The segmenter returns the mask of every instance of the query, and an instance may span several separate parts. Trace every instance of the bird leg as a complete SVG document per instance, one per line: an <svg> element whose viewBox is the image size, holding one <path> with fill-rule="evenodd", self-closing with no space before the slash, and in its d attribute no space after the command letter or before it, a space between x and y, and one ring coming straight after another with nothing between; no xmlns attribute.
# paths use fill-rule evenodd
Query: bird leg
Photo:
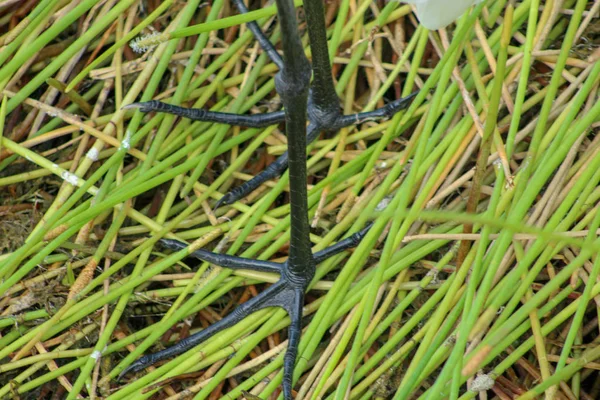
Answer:
<svg viewBox="0 0 600 400"><path fill-rule="evenodd" d="M342 128L360 124L366 121L373 121L390 118L398 112L408 107L417 92L404 98L398 99L374 111L345 115L341 115L338 98L334 87L327 45L323 6L321 0L307 0L304 4L312 56L313 81L310 87L307 113L309 121L307 143L314 141L321 132L334 132ZM259 128L283 122L285 118L283 111L262 114L244 115L222 112L214 112L202 109L192 109L171 105L155 100L151 101L131 104L125 108L138 108L144 112L156 111L169 113L197 121L222 123L234 126L242 126ZM231 204L245 197L267 181L279 177L288 166L288 152L285 152L264 170L251 179L234 188L217 201L213 208ZM255 21L247 24L267 56L282 70L283 68L283 59ZM233 0L241 13L249 12L242 0Z"/></svg>
<svg viewBox="0 0 600 400"><path fill-rule="evenodd" d="M277 306L284 308L290 315L292 322L289 329L290 342L284 366L284 376L288 377L284 384L284 394L289 388L291 392L291 380L297 349L297 343L293 343L292 336L298 341L301 330L302 304L297 297L296 292L287 288L284 276L289 276L289 260L283 263L279 263L221 254L200 249L193 252L188 256L226 268L233 269L241 269L282 274L282 278L266 290L237 308L233 312L211 326L180 341L172 347L141 357L121 372L119 379L130 373L139 371L162 360L181 354L200 344L215 334L239 322L249 315L266 307ZM342 252L358 245L372 225L368 224L365 228L335 244L313 254L314 265L316 265ZM187 248L189 244L170 239L161 239L161 243L166 247L172 250L177 251ZM294 307L296 303L300 304L299 308Z"/></svg>
<svg viewBox="0 0 600 400"><path fill-rule="evenodd" d="M334 255L357 245L370 229L369 225L353 235L313 255L310 248L308 216L307 189L306 145L324 131L333 131L366 121L392 117L398 111L407 107L414 95L393 102L378 110L350 115L341 115L337 96L334 88L327 46L322 0L304 0L313 60L312 67L313 82L310 88L311 71L310 64L305 56L299 33L292 0L276 0L282 38L283 56L282 58L255 22L250 23L249 27L265 51L280 70L275 79L275 87L282 100L284 111L255 115L239 115L178 107L155 101L133 104L128 107L138 107L143 111L161 111L196 120L254 127L263 127L285 121L288 150L264 171L251 180L234 189L219 200L217 206L232 203L248 194L265 181L277 177L289 166L291 234L288 260L283 263L255 260L197 250L189 255L205 261L231 269L246 269L280 274L279 280L257 296L242 304L222 320L162 351L141 357L121 373L120 378L128 373L138 371L159 361L182 353L201 343L222 330L232 326L251 314L267 307L281 307L290 315L291 323L288 329L288 346L284 359L283 396L285 400L292 400L292 380L301 332L301 323L304 294L315 274L315 265ZM162 244L176 251L188 246L184 243L164 239ZM248 12L242 0L234 0L241 12Z"/></svg>
<svg viewBox="0 0 600 400"><path fill-rule="evenodd" d="M242 126L259 128L283 122L285 118L284 111L278 111L270 113L247 115L240 115L231 113L215 112L202 109L191 109L173 105L153 100L148 102L132 103L123 108L138 108L144 112L156 111L168 113L188 118L196 121L225 123L234 126ZM311 120L311 115L315 116L315 105L309 98L308 109L309 123L306 142L310 143L315 140L322 131L328 131L332 132L348 126L357 125L367 121L374 121L393 117L398 112L408 107L418 92L415 92L408 96L394 101L381 108L372 111L346 115L339 115L326 127L319 125ZM257 175L228 192L216 202L213 208L217 210L220 206L232 204L245 197L264 183L281 175L288 166L288 152L286 151Z"/></svg>

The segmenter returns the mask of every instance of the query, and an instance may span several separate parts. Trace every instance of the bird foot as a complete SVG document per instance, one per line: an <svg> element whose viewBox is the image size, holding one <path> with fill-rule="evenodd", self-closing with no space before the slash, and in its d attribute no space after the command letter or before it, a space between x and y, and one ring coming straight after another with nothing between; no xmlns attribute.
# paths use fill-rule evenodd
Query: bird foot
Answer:
<svg viewBox="0 0 600 400"><path fill-rule="evenodd" d="M130 365L121 372L117 380L121 380L128 374L137 372L162 360L179 355L202 343L219 332L238 323L250 315L267 307L279 307L285 309L291 318L291 323L288 329L288 346L284 360L283 392L286 400L292 400L288 396L292 389L292 378L301 332L302 311L304 302L304 295L312 277L296 276L288 269L287 262L281 263L251 259L215 253L202 249L190 252L189 256L223 267L233 269L244 269L265 272L274 272L280 274L280 279L257 296L240 305L224 318L205 329L180 341L171 347L158 352L143 356ZM350 248L355 247L364 237L370 228L370 224L360 231L323 250L313 254L315 265ZM188 247L186 243L168 239L162 239L161 243L170 250L178 251Z"/></svg>
<svg viewBox="0 0 600 400"><path fill-rule="evenodd" d="M187 118L196 121L222 123L234 126L241 126L259 128L284 122L285 118L285 111L279 111L261 114L243 115L221 112L214 112L202 109L188 108L173 105L154 100L153 101L133 103L123 108L137 108L143 112L163 112ZM316 139L320 132L334 132L346 127L362 124L367 121L374 121L391 118L398 112L407 108L419 92L415 92L407 96L389 103L383 107L372 111L346 115L341 115L335 110L330 111L331 116L320 115L317 121L311 120L308 127L307 136L307 142L310 143ZM212 209L216 209L225 205L229 205L245 197L264 183L281 175L287 167L289 153L285 152L265 169L251 179L234 188L218 200ZM312 103L309 102L308 115L313 117L317 114L311 110Z"/></svg>

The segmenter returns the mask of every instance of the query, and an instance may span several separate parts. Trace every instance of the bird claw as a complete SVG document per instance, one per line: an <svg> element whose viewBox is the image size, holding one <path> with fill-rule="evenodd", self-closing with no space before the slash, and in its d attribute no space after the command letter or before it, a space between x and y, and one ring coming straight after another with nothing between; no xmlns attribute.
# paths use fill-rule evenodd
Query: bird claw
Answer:
<svg viewBox="0 0 600 400"><path fill-rule="evenodd" d="M202 343L214 335L227 328L234 325L255 312L268 307L279 307L285 309L291 318L291 323L288 329L288 337L289 341L284 360L284 374L283 383L285 400L292 400L288 395L292 388L292 378L301 332L301 322L305 291L310 283L308 279L291 278L286 263L281 264L267 261L250 259L221 254L199 249L188 255L223 267L235 269L245 269L279 273L281 276L279 280L257 296L240 305L224 318L205 329L179 342L171 347L155 353L143 356L130 365L119 374L117 381L121 381L126 375L139 371L161 360L178 355ZM315 263L321 262L339 253L357 245L366 235L372 224L368 224L365 228L329 247L314 254ZM176 252L190 247L186 243L171 239L161 239L162 245Z"/></svg>
<svg viewBox="0 0 600 400"><path fill-rule="evenodd" d="M158 352L146 355L137 360L121 372L116 381L121 381L126 375L139 371L164 359L181 354L204 342L216 334L238 323L250 315L267 307L279 307L285 309L291 318L291 323L288 329L288 347L284 359L284 375L283 380L284 392L291 393L293 371L297 354L301 331L302 310L304 301L304 294L309 282L290 279L284 271L280 280L255 297L238 306L234 311L222 319L203 330L180 341L173 346ZM292 399L286 394L284 399L289 400Z"/></svg>

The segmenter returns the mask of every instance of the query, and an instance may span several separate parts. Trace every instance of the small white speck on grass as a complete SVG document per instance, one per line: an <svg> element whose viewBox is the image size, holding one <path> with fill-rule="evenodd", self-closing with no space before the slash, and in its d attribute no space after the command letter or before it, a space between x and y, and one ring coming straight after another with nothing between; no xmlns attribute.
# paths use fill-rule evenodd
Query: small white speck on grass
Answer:
<svg viewBox="0 0 600 400"><path fill-rule="evenodd" d="M92 358L96 360L98 360L102 355L100 351L97 350L95 351L94 352L90 354L90 358Z"/></svg>
<svg viewBox="0 0 600 400"><path fill-rule="evenodd" d="M480 374L473 381L469 390L472 392L480 392L490 390L494 386L495 382L489 375L485 374Z"/></svg>
<svg viewBox="0 0 600 400"><path fill-rule="evenodd" d="M390 198L384 198L384 199L380 201L380 203L376 206L375 211L381 211L385 210L388 206L390 204L391 200Z"/></svg>
<svg viewBox="0 0 600 400"><path fill-rule="evenodd" d="M130 131L128 129L122 142L121 143L121 147L127 150L130 149L131 145L130 141L132 136Z"/></svg>
<svg viewBox="0 0 600 400"><path fill-rule="evenodd" d="M78 181L78 177L75 175L67 171L64 171L61 175L62 178L69 183L75 186L77 185Z"/></svg>
<svg viewBox="0 0 600 400"><path fill-rule="evenodd" d="M97 149L93 147L91 148L90 148L86 155L86 157L93 161L97 161L99 156L99 153Z"/></svg>

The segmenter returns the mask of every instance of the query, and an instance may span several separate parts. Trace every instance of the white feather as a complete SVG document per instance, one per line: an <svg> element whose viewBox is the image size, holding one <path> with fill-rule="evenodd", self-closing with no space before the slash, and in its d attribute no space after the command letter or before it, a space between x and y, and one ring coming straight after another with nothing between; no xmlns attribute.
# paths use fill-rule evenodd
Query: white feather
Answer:
<svg viewBox="0 0 600 400"><path fill-rule="evenodd" d="M415 4L417 17L422 25L426 28L432 30L440 29L450 24L460 17L470 6L479 3L484 0L401 0L406 3Z"/></svg>

